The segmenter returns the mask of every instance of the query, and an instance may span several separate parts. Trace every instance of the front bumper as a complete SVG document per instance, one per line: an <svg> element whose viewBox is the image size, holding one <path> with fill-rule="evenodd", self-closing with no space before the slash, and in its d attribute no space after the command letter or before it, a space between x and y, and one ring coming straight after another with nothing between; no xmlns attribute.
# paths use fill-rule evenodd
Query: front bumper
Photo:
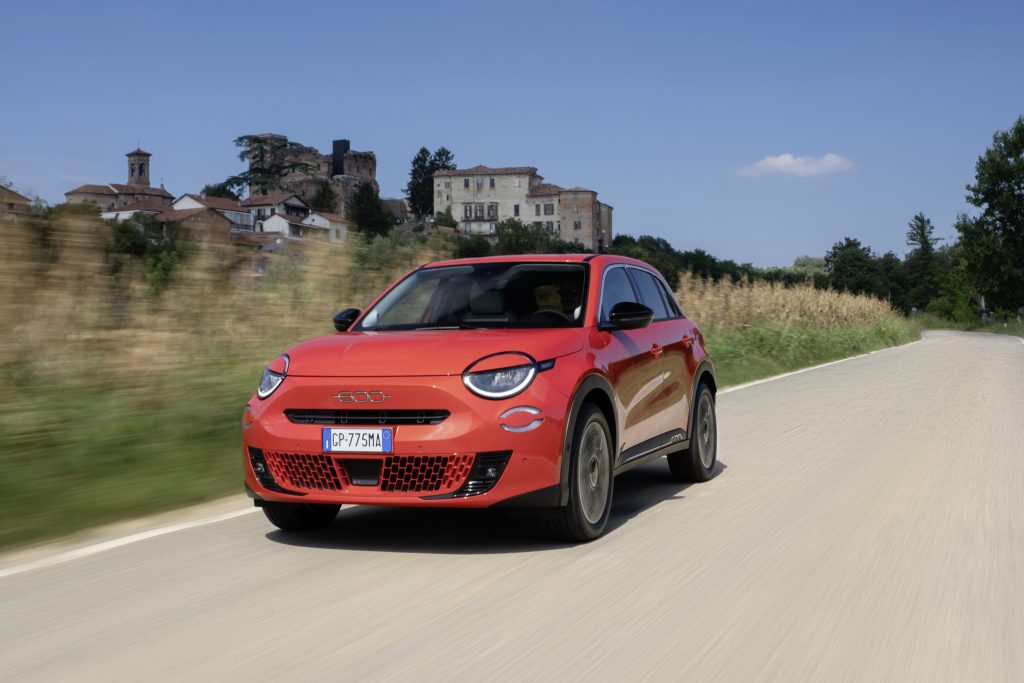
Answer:
<svg viewBox="0 0 1024 683"><path fill-rule="evenodd" d="M242 452L246 488L257 501L445 507L487 507L514 499L547 500L545 496L531 498L527 495L544 490L558 491L560 462L569 398L553 387L553 373L540 373L526 391L509 399L489 400L476 397L464 387L460 376L400 378L320 378L291 376L266 400L253 399L247 407ZM324 453L321 435L324 427L345 428L345 424L298 424L285 413L293 410L338 411L353 411L383 413L374 425L393 429L393 452L389 454ZM436 424L389 424L386 411L448 411L448 416ZM382 402L339 403L338 392L361 397L388 397ZM531 411L510 411L518 407L529 407Z"/></svg>

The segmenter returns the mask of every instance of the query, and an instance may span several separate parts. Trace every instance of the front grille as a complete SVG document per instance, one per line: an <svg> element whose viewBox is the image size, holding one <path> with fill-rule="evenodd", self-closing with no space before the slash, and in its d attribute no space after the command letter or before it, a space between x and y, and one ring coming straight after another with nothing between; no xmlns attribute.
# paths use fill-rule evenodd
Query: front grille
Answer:
<svg viewBox="0 0 1024 683"><path fill-rule="evenodd" d="M293 488L324 491L342 491L342 482L332 457L327 455L265 452L264 456L272 472L275 479Z"/></svg>
<svg viewBox="0 0 1024 683"><path fill-rule="evenodd" d="M472 456L464 455L454 456L389 456L385 458L381 478L380 489L385 492L431 492L453 488L461 484L468 474L472 461Z"/></svg>
<svg viewBox="0 0 1024 683"><path fill-rule="evenodd" d="M298 424L345 425L434 425L443 422L451 413L446 410L430 410L426 409L394 410L357 409L351 410L314 409L288 409L283 412L291 422Z"/></svg>

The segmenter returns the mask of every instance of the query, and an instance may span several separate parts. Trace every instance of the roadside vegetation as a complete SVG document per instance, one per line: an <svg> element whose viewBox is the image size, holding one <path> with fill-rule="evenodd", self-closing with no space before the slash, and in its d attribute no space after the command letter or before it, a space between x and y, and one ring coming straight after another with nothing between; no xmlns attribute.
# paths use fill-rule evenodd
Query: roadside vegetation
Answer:
<svg viewBox="0 0 1024 683"><path fill-rule="evenodd" d="M254 276L257 253L214 245L189 245L169 226L166 235L150 225L138 226L140 239L128 239L124 226L115 226L86 211L64 207L1 226L6 241L0 260L4 297L0 298L0 380L6 388L0 425L0 547L29 542L101 523L214 498L240 489L240 415L265 363L297 340L332 332L331 315L348 306L363 307L402 272L428 260L452 256L452 237L353 235L348 245L285 250L269 259L263 277ZM682 275L678 292L686 312L704 325L723 380L728 383L908 340L913 336L911 326L880 300L800 286L705 280Z"/></svg>

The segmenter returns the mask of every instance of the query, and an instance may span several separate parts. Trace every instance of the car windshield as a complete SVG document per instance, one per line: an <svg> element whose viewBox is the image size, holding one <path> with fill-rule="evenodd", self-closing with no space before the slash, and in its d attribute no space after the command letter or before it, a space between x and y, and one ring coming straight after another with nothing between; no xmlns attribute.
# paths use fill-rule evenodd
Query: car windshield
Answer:
<svg viewBox="0 0 1024 683"><path fill-rule="evenodd" d="M355 330L372 331L430 329L581 327L583 322L586 267L582 264L550 263L494 262L427 268L416 271L387 293L363 318Z"/></svg>

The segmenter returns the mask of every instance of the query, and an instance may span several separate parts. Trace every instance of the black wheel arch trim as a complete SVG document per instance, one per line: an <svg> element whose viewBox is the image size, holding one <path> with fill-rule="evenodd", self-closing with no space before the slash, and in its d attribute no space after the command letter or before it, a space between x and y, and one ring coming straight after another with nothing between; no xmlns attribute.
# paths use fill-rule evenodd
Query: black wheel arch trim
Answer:
<svg viewBox="0 0 1024 683"><path fill-rule="evenodd" d="M693 423L696 413L696 407L697 391L702 384L708 384L714 398L717 393L717 381L713 365L710 360L705 358L700 363L694 375L694 380L691 387L690 403L689 410L690 414L688 419L687 430L687 434L692 433ZM711 379L706 383L705 378Z"/></svg>
<svg viewBox="0 0 1024 683"><path fill-rule="evenodd" d="M612 411L609 427L613 430L611 446L615 452L613 456L613 464L617 455L617 436L620 431L614 397L615 395L610 383L600 374L589 374L579 385L574 393L568 417L566 421L560 465L560 472L558 506L566 506L569 501L569 469L573 435L580 410L586 397L594 390L602 392L607 399Z"/></svg>

